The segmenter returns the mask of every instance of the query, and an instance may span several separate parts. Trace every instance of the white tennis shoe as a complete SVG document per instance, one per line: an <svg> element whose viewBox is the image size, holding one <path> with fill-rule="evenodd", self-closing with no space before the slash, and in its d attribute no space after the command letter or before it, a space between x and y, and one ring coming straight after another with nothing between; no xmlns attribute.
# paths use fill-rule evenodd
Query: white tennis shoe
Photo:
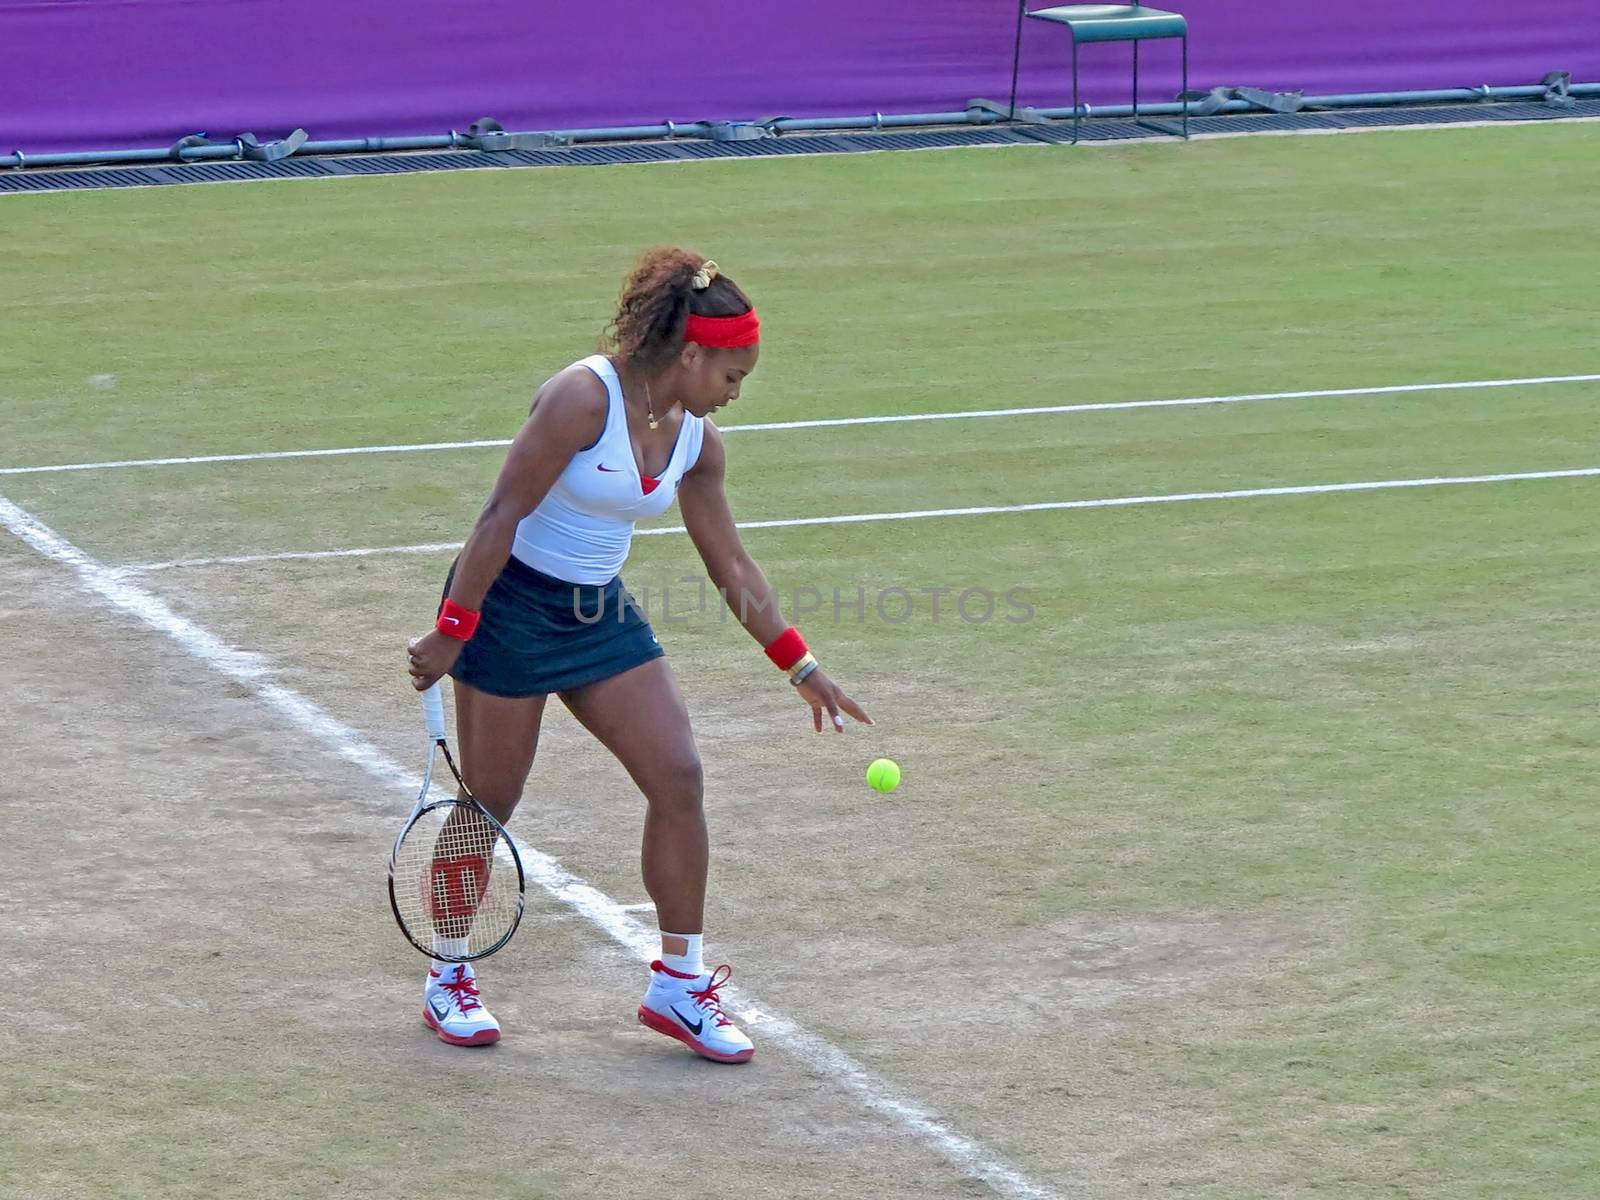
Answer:
<svg viewBox="0 0 1600 1200"><path fill-rule="evenodd" d="M652 977L649 988L638 1010L638 1021L645 1026L682 1042L704 1058L723 1063L742 1063L750 1060L755 1052L752 1042L722 1011L718 990L731 976L731 968L724 963L711 973L698 976L688 976L672 970L659 961L651 963Z"/></svg>
<svg viewBox="0 0 1600 1200"><path fill-rule="evenodd" d="M441 1040L453 1045L474 1046L494 1043L501 1037L499 1024L480 1001L473 968L467 963L449 965L442 971L430 969L423 996L423 1020Z"/></svg>

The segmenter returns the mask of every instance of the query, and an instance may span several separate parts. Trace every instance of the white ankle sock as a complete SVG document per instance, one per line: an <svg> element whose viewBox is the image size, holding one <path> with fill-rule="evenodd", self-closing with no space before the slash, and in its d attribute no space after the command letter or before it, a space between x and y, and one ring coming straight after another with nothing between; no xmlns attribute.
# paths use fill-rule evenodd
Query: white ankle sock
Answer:
<svg viewBox="0 0 1600 1200"><path fill-rule="evenodd" d="M687 942L686 952L681 955L662 953L660 959L664 966L678 973L697 977L704 974L702 955L702 934L677 934L662 930L662 938L680 938Z"/></svg>
<svg viewBox="0 0 1600 1200"><path fill-rule="evenodd" d="M433 947L435 954L443 954L455 956L465 955L468 950L468 938L445 938L435 935L433 939ZM449 969L459 964L437 959L433 960L432 969L442 975Z"/></svg>

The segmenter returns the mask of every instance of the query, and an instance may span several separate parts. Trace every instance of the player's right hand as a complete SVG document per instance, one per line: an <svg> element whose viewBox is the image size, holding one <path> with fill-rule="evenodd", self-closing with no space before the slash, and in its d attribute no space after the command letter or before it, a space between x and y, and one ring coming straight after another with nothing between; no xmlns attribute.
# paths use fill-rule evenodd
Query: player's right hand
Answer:
<svg viewBox="0 0 1600 1200"><path fill-rule="evenodd" d="M458 657L465 643L459 639L447 637L434 630L408 643L409 673L413 687L421 693L449 672Z"/></svg>

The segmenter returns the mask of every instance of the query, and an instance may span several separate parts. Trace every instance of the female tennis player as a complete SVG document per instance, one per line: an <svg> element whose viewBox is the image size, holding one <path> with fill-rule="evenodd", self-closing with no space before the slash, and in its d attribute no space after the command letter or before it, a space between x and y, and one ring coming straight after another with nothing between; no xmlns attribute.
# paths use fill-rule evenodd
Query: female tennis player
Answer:
<svg viewBox="0 0 1600 1200"><path fill-rule="evenodd" d="M447 673L453 678L462 775L478 799L504 824L520 800L533 761L546 699L553 693L628 771L647 801L642 850L643 884L656 906L662 942L637 1019L715 1062L747 1062L754 1045L722 1010L718 990L732 971L725 963L708 973L702 957L702 924L709 855L700 761L683 697L656 637L619 580L637 519L660 515L679 497L683 521L708 573L732 611L812 711L814 729L844 731L843 715L871 725L868 714L822 671L798 631L785 625L769 583L742 545L724 492L725 450L710 414L736 400L759 355L759 320L747 296L716 264L681 248L658 248L644 253L624 287L604 353L582 359L542 385L490 496L450 573L435 629L409 644L410 676L420 691ZM424 1019L446 1043L474 1045L497 1041L500 1028L481 1001L471 965L434 961L424 989ZM453 945L435 944L435 953L462 953Z"/></svg>

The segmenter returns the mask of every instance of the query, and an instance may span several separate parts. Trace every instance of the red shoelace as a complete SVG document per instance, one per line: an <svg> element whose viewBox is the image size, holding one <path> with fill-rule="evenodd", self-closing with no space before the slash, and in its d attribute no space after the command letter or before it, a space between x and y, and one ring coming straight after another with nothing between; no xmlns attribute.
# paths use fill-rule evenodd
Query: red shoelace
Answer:
<svg viewBox="0 0 1600 1200"><path fill-rule="evenodd" d="M441 982L441 988L450 994L463 1013L482 1007L477 998L478 994L475 978L466 976L464 967L457 966L454 973L455 978L447 982Z"/></svg>
<svg viewBox="0 0 1600 1200"><path fill-rule="evenodd" d="M731 966L724 963L715 969L704 989L688 989L688 993L694 1000L696 1004L713 1016L718 1026L727 1026L732 1024L722 1012L718 990L731 976Z"/></svg>

